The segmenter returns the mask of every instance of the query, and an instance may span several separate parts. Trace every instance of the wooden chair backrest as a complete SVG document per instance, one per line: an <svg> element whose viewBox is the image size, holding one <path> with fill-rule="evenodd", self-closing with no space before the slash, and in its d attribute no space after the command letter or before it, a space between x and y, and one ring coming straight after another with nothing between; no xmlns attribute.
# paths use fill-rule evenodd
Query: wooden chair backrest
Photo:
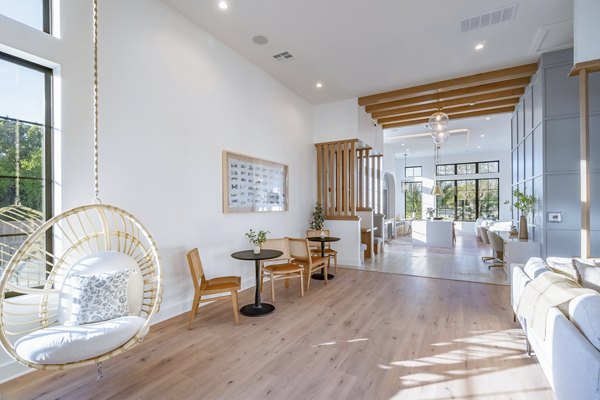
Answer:
<svg viewBox="0 0 600 400"><path fill-rule="evenodd" d="M187 253L187 258L188 264L192 277L194 286L197 290L203 287L206 280L201 261L198 249L194 248Z"/></svg>
<svg viewBox="0 0 600 400"><path fill-rule="evenodd" d="M289 253L291 257L300 261L306 261L311 262L309 247L309 241L304 238L288 238Z"/></svg>
<svg viewBox="0 0 600 400"><path fill-rule="evenodd" d="M291 257L288 244L288 238L274 238L272 239L268 239L263 243L261 244L261 248L263 249L280 250L283 254L279 257L272 259L266 260L266 262L283 261L289 261Z"/></svg>

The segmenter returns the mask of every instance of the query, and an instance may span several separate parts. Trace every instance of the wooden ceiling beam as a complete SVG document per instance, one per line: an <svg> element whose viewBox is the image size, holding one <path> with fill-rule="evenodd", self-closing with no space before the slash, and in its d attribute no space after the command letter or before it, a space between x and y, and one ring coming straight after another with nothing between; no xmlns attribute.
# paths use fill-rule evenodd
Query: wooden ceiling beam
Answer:
<svg viewBox="0 0 600 400"><path fill-rule="evenodd" d="M448 114L451 120L455 120L465 118L490 115L502 113L510 113L514 111L514 106L507 106L491 109L481 110L472 112L468 112L453 114ZM428 122L428 118L423 118L421 119L413 120L401 122L386 124L382 125L383 129L395 128L414 125L425 124Z"/></svg>
<svg viewBox="0 0 600 400"><path fill-rule="evenodd" d="M443 109L452 106L457 106L475 104L492 100L507 98L520 98L524 93L524 88L517 88L471 96L462 97L454 99L403 107L396 108L372 113L372 118L377 119L416 112L428 110L432 112L438 109Z"/></svg>
<svg viewBox="0 0 600 400"><path fill-rule="evenodd" d="M370 113L394 108L422 103L438 101L478 94L497 91L505 89L526 87L529 84L531 76L518 78L480 85L467 87L448 91L407 98L388 102L370 105L365 107L366 112Z"/></svg>
<svg viewBox="0 0 600 400"><path fill-rule="evenodd" d="M357 102L361 106L366 106L378 103L385 102L408 96L412 96L440 90L498 80L503 80L526 76L532 76L537 70L537 63L532 63L514 67L506 68L472 75L463 77L450 79L422 85L360 97Z"/></svg>
<svg viewBox="0 0 600 400"><path fill-rule="evenodd" d="M506 99L470 105L472 104L455 107L445 108L444 112L450 115L454 113L469 112L481 110L490 109L506 106L513 106L517 104L519 100L518 98L508 98ZM424 111L426 112L413 113L378 119L377 123L383 125L398 122L413 120L427 117L428 119L431 114L431 111Z"/></svg>

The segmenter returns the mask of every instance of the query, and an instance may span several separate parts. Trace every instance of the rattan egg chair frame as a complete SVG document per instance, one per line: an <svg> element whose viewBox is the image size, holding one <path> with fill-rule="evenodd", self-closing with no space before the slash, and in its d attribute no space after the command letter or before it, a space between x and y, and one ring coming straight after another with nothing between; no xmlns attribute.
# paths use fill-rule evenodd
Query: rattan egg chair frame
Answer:
<svg viewBox="0 0 600 400"><path fill-rule="evenodd" d="M158 312L162 297L162 270L157 247L152 237L143 225L130 213L117 207L101 203L99 198L98 117L98 0L93 0L94 68L94 203L67 210L41 224L38 219L42 214L31 214L20 206L7 207L5 219L0 213L0 220L14 225L29 235L17 250L7 247L6 252L13 253L0 278L0 343L10 356L27 367L45 370L60 370L92 364L98 365L98 377L102 376L101 363L106 360L127 350L141 342L148 331L152 317ZM58 344L51 349L62 357L66 355L67 362L39 362L23 357L15 347L19 341L32 335L36 338L50 336L47 332L73 327L62 323L60 313L64 311L61 288L67 286L70 272L81 265L81 260L98 259L105 262L107 254L129 262L139 284L136 294L137 308L124 318L136 318L136 325L115 345L107 350L98 350L89 357L73 357ZM32 270L43 277L34 283L19 278L18 270ZM103 340L110 339L110 329L101 332L98 336L106 335ZM86 271L99 271L93 266ZM93 324L76 326L83 329ZM27 216L34 218L23 224ZM126 296L132 296L129 288Z"/></svg>
<svg viewBox="0 0 600 400"><path fill-rule="evenodd" d="M148 329L152 317L158 310L161 299L162 281L158 251L155 243L146 229L133 215L117 207L103 204L94 204L79 207L69 210L47 221L22 244L9 263L0 282L0 341L5 350L16 360L29 367L47 370L58 370L92 364L97 364L125 351L142 341ZM57 324L57 309L56 300L59 295L57 284L65 279L71 265L81 259L91 255L100 254L107 251L115 251L131 257L137 262L143 277L143 299L139 316L145 318L145 323L134 336L123 345L97 357L66 364L37 364L23 358L14 349L14 340L20 336ZM21 265L34 265L42 266L46 277L42 288L23 286L12 280L16 268ZM57 243L53 252L46 251L45 246L47 235L52 235ZM6 293L35 296L35 301L31 302L22 301L19 296L7 298ZM8 311L9 307L18 311Z"/></svg>

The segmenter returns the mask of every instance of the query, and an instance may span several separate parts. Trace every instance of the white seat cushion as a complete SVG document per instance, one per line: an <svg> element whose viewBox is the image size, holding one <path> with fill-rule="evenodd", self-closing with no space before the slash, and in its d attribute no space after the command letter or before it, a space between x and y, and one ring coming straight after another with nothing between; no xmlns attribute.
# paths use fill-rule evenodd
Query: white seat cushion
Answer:
<svg viewBox="0 0 600 400"><path fill-rule="evenodd" d="M26 335L16 341L14 348L19 356L28 361L39 364L66 364L97 357L116 349L124 344L139 332L146 320L137 316L127 316L92 324L74 326L55 326L42 329Z"/></svg>

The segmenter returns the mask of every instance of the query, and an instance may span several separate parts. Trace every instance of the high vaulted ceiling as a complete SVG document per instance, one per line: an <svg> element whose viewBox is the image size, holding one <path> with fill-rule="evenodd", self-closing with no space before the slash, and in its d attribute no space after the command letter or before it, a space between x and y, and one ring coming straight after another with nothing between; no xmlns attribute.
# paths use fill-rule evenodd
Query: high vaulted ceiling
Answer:
<svg viewBox="0 0 600 400"><path fill-rule="evenodd" d="M164 0L213 35L314 104L362 96L535 62L541 53L572 45L573 0L308 0L228 0L228 10L220 10L217 0ZM460 34L460 22L465 19L516 4L515 18ZM278 61L272 56L286 50L293 58ZM267 44L257 44L251 39L258 35L268 38ZM481 42L486 46L477 52L473 46ZM316 82L322 82L323 88L315 88Z"/></svg>

